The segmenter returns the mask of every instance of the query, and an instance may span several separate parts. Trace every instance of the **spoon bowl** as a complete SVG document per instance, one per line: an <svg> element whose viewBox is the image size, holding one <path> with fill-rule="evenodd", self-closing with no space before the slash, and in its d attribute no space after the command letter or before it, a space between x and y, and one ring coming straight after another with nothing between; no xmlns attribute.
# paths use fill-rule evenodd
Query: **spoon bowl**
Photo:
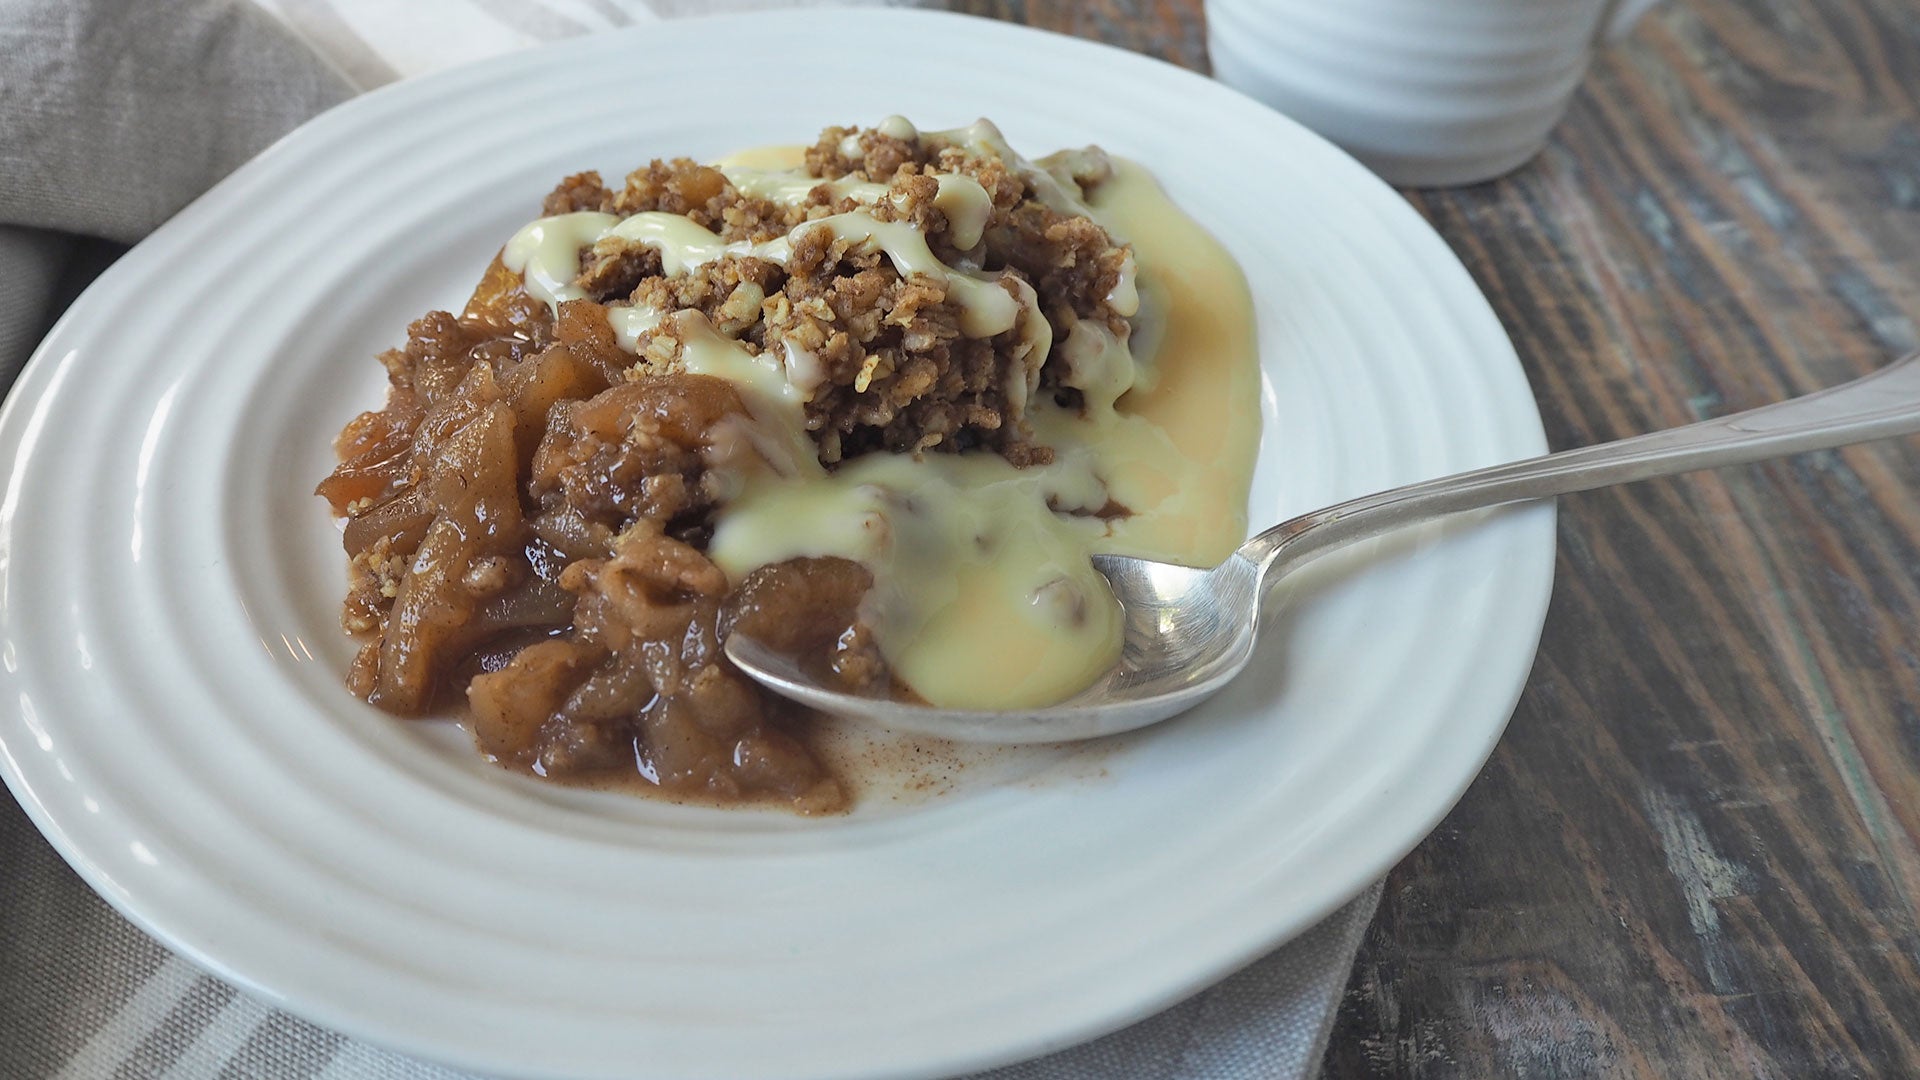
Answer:
<svg viewBox="0 0 1920 1080"><path fill-rule="evenodd" d="M1920 432L1920 352L1838 387L1733 415L1621 440L1466 472L1369 495L1289 520L1252 538L1222 564L1207 570L1108 554L1092 558L1123 609L1123 638L1119 661L1088 688L1056 705L1022 710L962 710L842 692L820 685L790 657L737 633L725 642L726 654L740 669L774 691L818 709L905 732L976 742L1039 743L1089 739L1144 727L1183 712L1220 690L1246 667L1256 651L1261 601L1274 580L1319 554L1390 530L1455 513L1657 477Z"/></svg>
<svg viewBox="0 0 1920 1080"><path fill-rule="evenodd" d="M1106 575L1122 605L1124 632L1120 660L1086 689L1059 704L1027 710L981 710L953 709L845 693L820 685L793 658L742 634L731 635L724 648L734 665L779 694L823 711L867 721L895 731L970 742L1017 744L1083 740L1133 730L1169 718L1201 702L1232 680L1252 658L1256 641L1258 567L1236 553L1218 568L1200 569L1118 556L1094 556L1094 565Z"/></svg>

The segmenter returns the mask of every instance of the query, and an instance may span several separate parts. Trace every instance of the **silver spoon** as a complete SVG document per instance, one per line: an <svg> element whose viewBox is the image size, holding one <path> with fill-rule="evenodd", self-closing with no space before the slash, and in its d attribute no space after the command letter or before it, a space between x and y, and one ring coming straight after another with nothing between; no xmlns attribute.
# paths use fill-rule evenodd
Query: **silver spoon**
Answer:
<svg viewBox="0 0 1920 1080"><path fill-rule="evenodd" d="M1128 557L1099 555L1092 560L1109 581L1126 617L1120 661L1090 688L1053 707L1003 711L953 710L851 695L823 687L799 669L792 659L738 633L726 641L725 652L740 669L776 692L821 710L868 721L894 730L976 742L1035 743L1088 739L1144 727L1193 707L1229 683L1253 657L1260 625L1260 602L1273 582L1315 555L1398 528L1455 513L1696 470L1731 465L1920 432L1920 353L1914 353L1862 378L1806 396L1691 425L1448 476L1369 495L1294 518L1255 536L1215 569L1196 569Z"/></svg>

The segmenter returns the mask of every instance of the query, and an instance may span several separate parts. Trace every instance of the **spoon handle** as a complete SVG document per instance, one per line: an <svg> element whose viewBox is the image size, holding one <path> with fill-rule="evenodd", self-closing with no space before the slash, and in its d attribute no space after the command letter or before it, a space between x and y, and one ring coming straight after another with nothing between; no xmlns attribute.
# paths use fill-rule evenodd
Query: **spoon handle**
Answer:
<svg viewBox="0 0 1920 1080"><path fill-rule="evenodd" d="M1920 353L1914 353L1853 381L1807 395L1723 417L1620 440L1465 472L1368 495L1290 520L1249 539L1239 553L1263 570L1277 561L1288 562L1406 525L1453 513L1697 470L1752 462L1804 452L1920 432Z"/></svg>

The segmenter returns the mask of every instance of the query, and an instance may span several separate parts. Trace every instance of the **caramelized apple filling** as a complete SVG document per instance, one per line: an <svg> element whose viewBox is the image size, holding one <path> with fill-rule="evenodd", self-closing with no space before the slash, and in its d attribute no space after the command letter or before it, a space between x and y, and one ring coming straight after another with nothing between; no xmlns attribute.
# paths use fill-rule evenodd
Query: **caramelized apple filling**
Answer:
<svg viewBox="0 0 1920 1080"><path fill-rule="evenodd" d="M563 781L633 777L670 795L839 811L851 790L812 747L817 719L743 678L719 649L737 631L798 655L821 677L851 690L989 707L1061 698L1093 678L1118 648L1118 613L1087 555L1103 549L1211 562L1240 539L1254 432L1250 317L1232 264L1133 167L1088 150L1028 163L988 123L928 134L895 117L871 130L830 129L807 150L755 152L716 166L656 160L611 190L592 172L567 178L544 202L543 215L508 240L459 314L432 312L410 326L406 345L383 355L389 399L341 431L338 468L318 487L342 521L351 574L342 625L364 641L347 679L353 692L395 715L422 716L466 705L478 749L503 765ZM1229 356L1164 371L1133 339L1171 340L1193 318L1240 331ZM1133 229L1158 251L1169 228L1190 241L1165 287L1137 277Z"/></svg>

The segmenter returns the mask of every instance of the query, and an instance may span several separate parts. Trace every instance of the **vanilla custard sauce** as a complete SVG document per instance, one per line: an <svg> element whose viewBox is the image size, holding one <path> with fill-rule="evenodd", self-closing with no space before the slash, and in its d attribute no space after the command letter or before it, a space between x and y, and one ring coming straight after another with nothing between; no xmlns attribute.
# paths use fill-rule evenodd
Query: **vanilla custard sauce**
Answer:
<svg viewBox="0 0 1920 1080"><path fill-rule="evenodd" d="M1114 552L1194 565L1218 564L1245 538L1247 498L1259 436L1258 375L1251 297L1243 276L1225 249L1173 204L1143 167L1115 158L1115 171L1084 204L1065 178L1016 155L985 121L936 136L994 154L1026 174L1044 202L1067 213L1088 213L1133 250L1133 264L1107 301L1133 321L1132 333L1118 337L1102 324L1048 325L1026 283L1006 275L941 263L916 228L856 210L803 223L888 258L903 276L920 272L945 283L969 338L1018 331L1032 371L1051 353L1085 403L1068 411L1030 384L1026 412L1039 443L1055 450L1053 463L1018 469L992 452L863 455L825 471L806 432L804 406L821 379L817 362L798 349L770 349L758 356L711 328L697 312L662 313L625 305L609 309L616 338L628 349L664 318L676 319L684 369L733 382L752 417L715 441L714 461L732 488L707 553L735 581L762 565L802 556L837 556L863 562L875 575L862 615L896 676L929 702L949 707L1008 708L1051 703L1083 688L1118 658L1121 612L1088 556ZM542 219L522 228L501 253L532 295L553 305L581 295L573 283L580 250L611 236L656 247L670 276L731 253L785 262L793 234L761 244L728 244L680 215L577 213ZM889 196L884 184L806 177L796 148L775 147L733 155L718 166L736 187L759 197L798 205L820 184L868 206ZM985 189L969 177L944 173L935 203L948 217L958 247L978 239L992 209ZM888 118L893 132L914 130L903 118Z"/></svg>

